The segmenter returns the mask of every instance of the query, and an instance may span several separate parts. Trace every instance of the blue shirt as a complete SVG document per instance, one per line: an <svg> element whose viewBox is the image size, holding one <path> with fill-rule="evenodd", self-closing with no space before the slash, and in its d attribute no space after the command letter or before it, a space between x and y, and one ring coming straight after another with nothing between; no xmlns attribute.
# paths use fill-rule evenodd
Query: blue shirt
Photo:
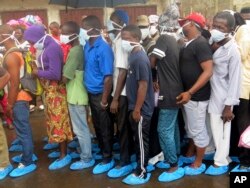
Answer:
<svg viewBox="0 0 250 188"><path fill-rule="evenodd" d="M85 59L85 75L84 80L86 87L87 91L92 94L99 94L103 92L104 86L104 82L105 76L109 76L113 74L113 69L114 55L112 49L109 45L109 44L104 41L101 36L96 39L96 40L92 46L91 46L89 42L87 42L84 49Z"/></svg>
<svg viewBox="0 0 250 188"><path fill-rule="evenodd" d="M142 106L141 110L141 114L147 117L151 118L154 108L154 93L153 89L152 76L149 59L145 52L141 50L130 55L128 60L129 62L128 70L126 82L126 89L129 106L128 107L129 110L134 110L136 104L137 98L137 93L139 86L138 82L144 80L142 81L147 81L148 86L147 88L145 100Z"/></svg>

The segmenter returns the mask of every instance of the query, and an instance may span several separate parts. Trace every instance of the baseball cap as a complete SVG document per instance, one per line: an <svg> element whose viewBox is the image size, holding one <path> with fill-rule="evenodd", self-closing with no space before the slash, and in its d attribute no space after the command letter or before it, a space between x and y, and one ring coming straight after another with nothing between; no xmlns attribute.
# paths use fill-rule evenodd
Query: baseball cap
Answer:
<svg viewBox="0 0 250 188"><path fill-rule="evenodd" d="M205 19L203 15L199 13L194 12L192 13L183 19L178 20L178 21L181 27L182 26L183 26L186 21L188 20L193 21L197 24L202 28L206 27L205 26L205 22L206 23Z"/></svg>
<svg viewBox="0 0 250 188"><path fill-rule="evenodd" d="M136 20L137 22L137 26L149 26L150 25L149 22L148 16L144 15L139 15L141 16L138 16Z"/></svg>

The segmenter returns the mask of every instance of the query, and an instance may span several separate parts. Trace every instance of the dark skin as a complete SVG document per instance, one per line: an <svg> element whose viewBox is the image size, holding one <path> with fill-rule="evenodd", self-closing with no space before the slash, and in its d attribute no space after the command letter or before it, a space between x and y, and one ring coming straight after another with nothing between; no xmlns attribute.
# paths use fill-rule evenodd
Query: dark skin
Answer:
<svg viewBox="0 0 250 188"><path fill-rule="evenodd" d="M119 73L118 75L116 88L113 99L111 103L110 108L111 113L115 113L114 114L118 113L119 99L120 96L124 87L126 82L127 70L125 69L119 68ZM124 23L118 18L114 15L111 15L110 20L118 24L119 25L123 25ZM120 32L119 30L113 30L112 32L117 36ZM114 27L119 29L117 25L113 24Z"/></svg>
<svg viewBox="0 0 250 188"><path fill-rule="evenodd" d="M59 36L60 34L60 30L59 26L52 24L50 24L49 29L52 35L55 36Z"/></svg>
<svg viewBox="0 0 250 188"><path fill-rule="evenodd" d="M26 42L25 41L23 38L23 31L19 28L18 27L15 31L15 36L20 43Z"/></svg>
<svg viewBox="0 0 250 188"><path fill-rule="evenodd" d="M6 113L8 117L13 118L13 107L16 101L19 90L20 76L20 71L21 61L19 57L14 53L9 53L5 58L5 60L6 68L10 76L10 84L8 98L8 103L6 111ZM13 40L9 39L3 43L3 45L6 49L7 52L10 48L15 47L15 44ZM8 29L4 28L0 33L0 41L2 41L7 37L1 34L7 34L8 33ZM10 35L12 33L11 31Z"/></svg>
<svg viewBox="0 0 250 188"><path fill-rule="evenodd" d="M208 82L212 75L213 67L213 61L211 60L207 60L209 61L205 61L200 64L201 66L202 71L203 71L195 83L189 90L182 93L178 96L176 97L177 101L177 104L185 104L189 102L193 94L197 92L200 89ZM186 154L187 157L191 152L192 154L196 149L196 158L194 162L191 166L193 168L198 168L202 164L202 160L205 152L206 147L202 148L199 147L194 145L195 144L192 140L189 144L188 150ZM186 23L191 22L183 27L183 32L188 40L189 41L193 40L201 35L200 31L196 28L195 23L192 21L187 20ZM195 150L194 149L195 146Z"/></svg>
<svg viewBox="0 0 250 188"><path fill-rule="evenodd" d="M0 89L3 89L7 83L9 81L10 77L9 73L6 71L4 75L0 77ZM0 68L1 70L1 66Z"/></svg>
<svg viewBox="0 0 250 188"><path fill-rule="evenodd" d="M226 20L225 19L215 18L213 21L213 26L212 24L213 29L216 29L224 33L229 33L231 32L233 28L230 28L228 25ZM232 120L234 117L234 115L232 111L232 106L225 105L224 109L223 110L222 115L221 117L224 123L232 121ZM213 45L214 46L219 47L224 45L231 39L227 37L226 38L218 43ZM216 50L219 48L215 49Z"/></svg>
<svg viewBox="0 0 250 188"><path fill-rule="evenodd" d="M144 103L147 91L148 84L147 81L143 80L139 80L138 83L137 98L135 107L132 113L132 116L135 122L139 122L141 117L141 110L143 103ZM130 32L126 31L122 31L121 34L122 39L125 40L132 42L139 43L140 41L141 40L137 37L133 36ZM138 46L134 48L131 53L134 53L141 50L141 47Z"/></svg>
<svg viewBox="0 0 250 188"><path fill-rule="evenodd" d="M103 110L106 110L108 105L108 101L112 88L112 84L113 80L112 79L112 75L106 75L104 79L104 87L102 95L102 100L101 98L100 104ZM82 28L86 30L89 31L86 33L89 35L100 35L100 31L96 29L93 29L92 29L91 24L86 23L83 18L82 24ZM89 42L92 46L97 39L97 37L90 37Z"/></svg>

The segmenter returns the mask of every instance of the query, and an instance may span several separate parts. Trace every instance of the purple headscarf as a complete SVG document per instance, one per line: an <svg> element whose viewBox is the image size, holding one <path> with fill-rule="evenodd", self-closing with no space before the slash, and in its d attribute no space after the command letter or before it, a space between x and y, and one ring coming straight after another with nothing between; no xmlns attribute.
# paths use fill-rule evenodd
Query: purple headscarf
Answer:
<svg viewBox="0 0 250 188"><path fill-rule="evenodd" d="M44 26L40 25L34 25L30 26L26 31L25 29L24 35L24 39L30 42L35 43L39 40L46 34Z"/></svg>

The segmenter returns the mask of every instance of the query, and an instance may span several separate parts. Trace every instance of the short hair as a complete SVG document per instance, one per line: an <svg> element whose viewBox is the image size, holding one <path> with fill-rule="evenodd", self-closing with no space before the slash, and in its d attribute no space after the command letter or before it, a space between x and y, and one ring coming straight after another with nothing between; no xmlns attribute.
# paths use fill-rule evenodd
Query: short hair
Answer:
<svg viewBox="0 0 250 188"><path fill-rule="evenodd" d="M101 22L97 16L93 15L90 15L82 19L82 22L86 24L88 26L92 28L99 29L103 28L102 27L102 26Z"/></svg>
<svg viewBox="0 0 250 188"><path fill-rule="evenodd" d="M238 26L240 26L246 24L245 20L244 19L241 15L240 13L236 12L234 14L235 21L235 25Z"/></svg>
<svg viewBox="0 0 250 188"><path fill-rule="evenodd" d="M250 13L250 7L243 7L240 12L240 13L244 14L245 13Z"/></svg>
<svg viewBox="0 0 250 188"><path fill-rule="evenodd" d="M50 26L53 26L57 28L60 28L60 26L58 22L54 21L50 23Z"/></svg>
<svg viewBox="0 0 250 188"><path fill-rule="evenodd" d="M138 26L134 25L130 25L126 26L121 30L124 31L130 32L133 37L138 39L140 42L141 38L141 34L142 36L140 28Z"/></svg>
<svg viewBox="0 0 250 188"><path fill-rule="evenodd" d="M65 26L69 27L70 31L70 32L78 34L80 33L80 28L78 24L76 22L72 21L68 21L66 22L61 26Z"/></svg>
<svg viewBox="0 0 250 188"><path fill-rule="evenodd" d="M235 24L235 20L234 16L230 13L226 11L222 11L224 12L218 12L214 17L214 19L223 19L227 21L227 25L228 29L233 30L234 30Z"/></svg>

